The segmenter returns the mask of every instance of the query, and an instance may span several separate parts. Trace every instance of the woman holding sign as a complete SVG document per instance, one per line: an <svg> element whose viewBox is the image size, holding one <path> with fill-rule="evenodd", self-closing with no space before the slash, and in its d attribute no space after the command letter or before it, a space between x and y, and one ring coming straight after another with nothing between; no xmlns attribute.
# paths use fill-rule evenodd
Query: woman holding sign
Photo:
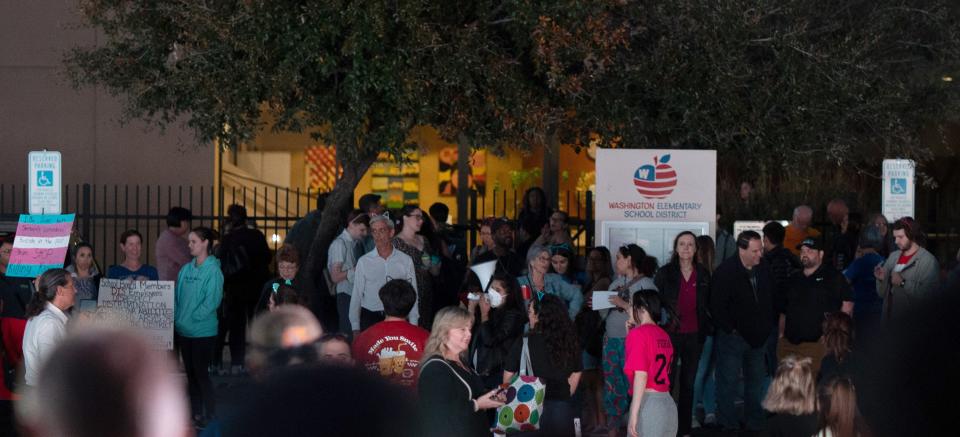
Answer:
<svg viewBox="0 0 960 437"><path fill-rule="evenodd" d="M222 301L224 280L219 260L211 254L215 232L208 228L198 227L191 231L188 238L188 244L193 260L181 268L176 284L175 295L175 332L186 372L192 414L196 425L202 428L215 414L215 401L212 383L207 370L212 358L218 328L217 309Z"/></svg>

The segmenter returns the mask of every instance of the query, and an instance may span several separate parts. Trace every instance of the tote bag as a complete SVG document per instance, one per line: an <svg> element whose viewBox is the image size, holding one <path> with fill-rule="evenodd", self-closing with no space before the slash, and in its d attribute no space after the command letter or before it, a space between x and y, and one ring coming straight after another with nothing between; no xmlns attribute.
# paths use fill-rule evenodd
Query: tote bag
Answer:
<svg viewBox="0 0 960 437"><path fill-rule="evenodd" d="M514 376L506 390L506 403L497 410L496 426L493 431L497 434L509 434L518 432L535 431L539 430L542 416L545 391L545 384L541 379L534 376L529 351L528 338L524 336L520 367L518 374Z"/></svg>

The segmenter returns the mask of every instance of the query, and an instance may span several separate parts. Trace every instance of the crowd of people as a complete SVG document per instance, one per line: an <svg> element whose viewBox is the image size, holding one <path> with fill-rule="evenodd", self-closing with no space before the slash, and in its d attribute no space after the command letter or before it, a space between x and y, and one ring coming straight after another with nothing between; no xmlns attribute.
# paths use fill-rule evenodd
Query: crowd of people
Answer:
<svg viewBox="0 0 960 437"><path fill-rule="evenodd" d="M551 210L542 189L528 190L517 221L493 217L478 222L479 244L468 253L464 235L446 224L448 208L436 204L426 211L413 204L388 212L375 194L360 197L358 208L345 213L342 231L327 248L319 287L305 287L301 266L307 254L286 243L273 254L242 206L231 205L221 234L207 227L191 227L191 211L172 207L156 245L156 267L143 263L143 235L131 228L118 237L123 260L101 274L90 243L74 243L66 269L51 269L35 279L6 277L13 236L0 245L0 323L5 378L0 397L16 400L20 431L27 435L188 435L191 427L206 435L309 435L290 420L340 430L331 435L489 436L497 424L514 420L537 423L522 435L689 436L698 427L724 433L746 432L774 436L874 436L859 408L856 372L871 339L881 338L886 327L919 311L936 297L957 292L960 273L953 271L941 281L941 263L927 250L922 226L907 216L889 224L881 214L857 224L842 199L825 205L831 228L814 230L812 207L798 205L788 226L769 221L760 232L719 229L714 236L676 233L669 256L660 263L639 246L576 248L567 213ZM87 326L78 314L83 301L97 301L99 278L175 281L175 359L149 348L145 340L131 333ZM249 398L236 411L220 412L211 375L250 375ZM534 375L544 386L536 418L505 407L521 395L508 391L517 380ZM115 428L89 418L99 414L89 398L114 411ZM469 267L493 262L493 274L483 278ZM178 365L186 376L185 391L172 376ZM318 304L337 315L324 323ZM606 292L600 308L593 296Z"/></svg>

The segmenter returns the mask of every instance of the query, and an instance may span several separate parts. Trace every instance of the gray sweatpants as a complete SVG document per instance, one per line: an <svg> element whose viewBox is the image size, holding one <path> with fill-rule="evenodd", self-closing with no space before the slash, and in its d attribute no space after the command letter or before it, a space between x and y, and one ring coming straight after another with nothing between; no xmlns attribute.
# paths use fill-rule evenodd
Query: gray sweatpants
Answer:
<svg viewBox="0 0 960 437"><path fill-rule="evenodd" d="M678 427L678 412L677 407L673 399L669 393L654 392L646 391L643 395L640 411L640 415L637 427L637 431L640 437L673 437L677 435Z"/></svg>

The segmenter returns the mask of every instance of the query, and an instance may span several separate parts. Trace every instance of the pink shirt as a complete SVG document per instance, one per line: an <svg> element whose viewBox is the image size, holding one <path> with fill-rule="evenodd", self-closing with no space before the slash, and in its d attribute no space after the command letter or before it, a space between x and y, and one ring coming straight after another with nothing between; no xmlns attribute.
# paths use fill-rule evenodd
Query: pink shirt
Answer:
<svg viewBox="0 0 960 437"><path fill-rule="evenodd" d="M190 254L187 240L166 229L160 235L156 244L156 265L159 275L159 279L165 281L175 281L178 277L179 272L182 266L192 260Z"/></svg>
<svg viewBox="0 0 960 437"><path fill-rule="evenodd" d="M634 328L628 333L625 344L625 364L623 370L629 381L629 394L633 395L633 388L635 372L642 371L647 373L647 379L645 388L659 392L669 392L669 379L668 375L673 358L673 347L668 334L661 328L653 324L648 324Z"/></svg>
<svg viewBox="0 0 960 437"><path fill-rule="evenodd" d="M680 287L678 301L678 312L680 324L679 331L681 334L694 333L698 332L697 303L697 273L695 268L691 274L688 280L684 280L681 272L680 278Z"/></svg>

